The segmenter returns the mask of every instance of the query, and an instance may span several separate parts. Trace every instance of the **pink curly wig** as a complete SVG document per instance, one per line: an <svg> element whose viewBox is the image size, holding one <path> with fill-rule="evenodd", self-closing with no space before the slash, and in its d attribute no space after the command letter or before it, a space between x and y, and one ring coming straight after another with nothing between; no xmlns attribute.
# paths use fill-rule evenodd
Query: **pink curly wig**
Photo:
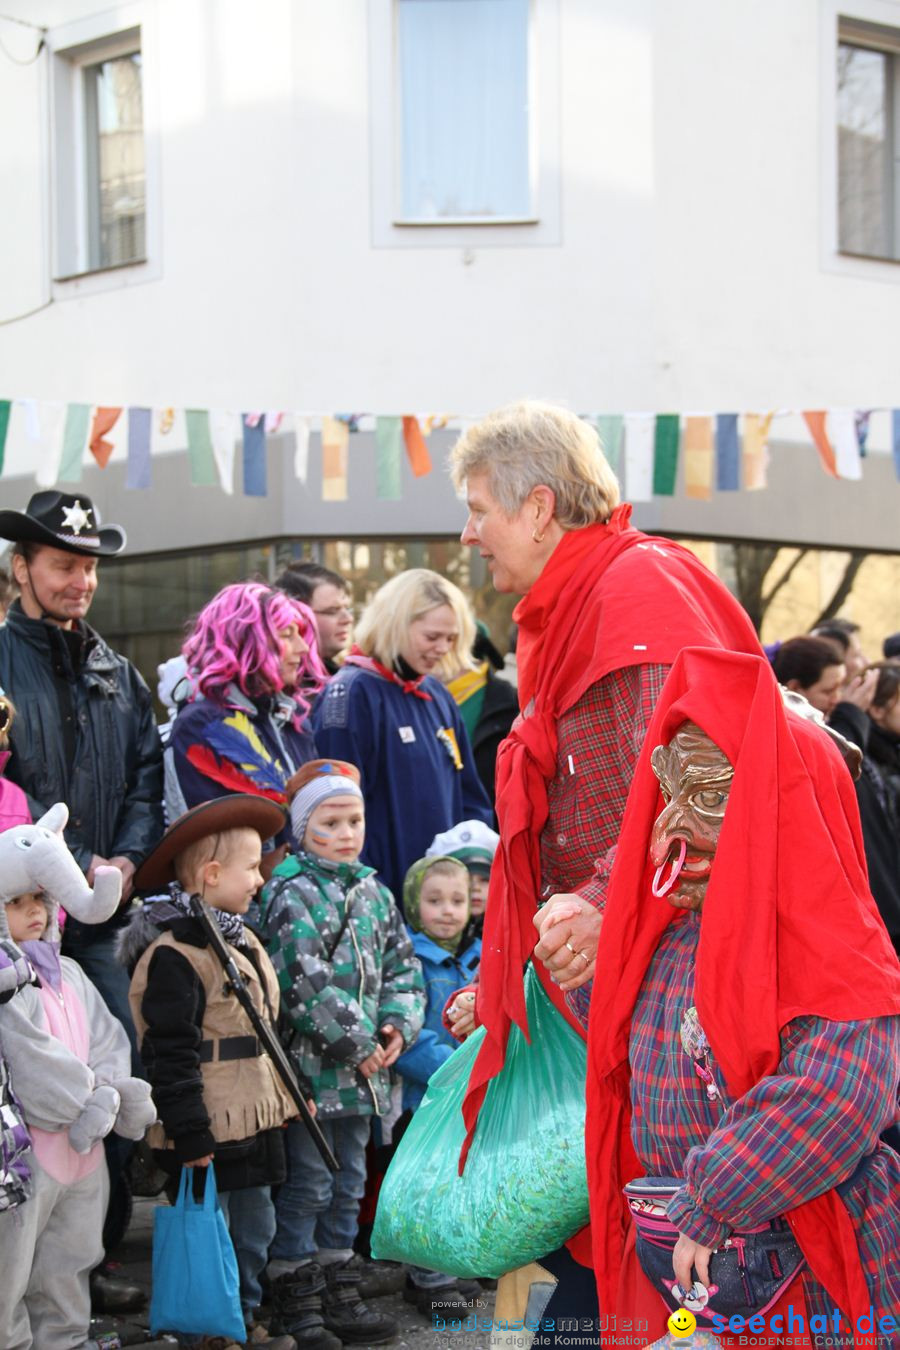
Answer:
<svg viewBox="0 0 900 1350"><path fill-rule="evenodd" d="M298 682L307 694L316 694L328 678L318 653L315 621L311 608L282 592L255 581L226 585L197 616L181 650L200 696L223 704L227 687L235 683L245 696L253 700L282 691L298 704L295 722L298 728L310 707L304 693L284 687L281 674L282 646L278 631L296 622L309 649L298 670Z"/></svg>

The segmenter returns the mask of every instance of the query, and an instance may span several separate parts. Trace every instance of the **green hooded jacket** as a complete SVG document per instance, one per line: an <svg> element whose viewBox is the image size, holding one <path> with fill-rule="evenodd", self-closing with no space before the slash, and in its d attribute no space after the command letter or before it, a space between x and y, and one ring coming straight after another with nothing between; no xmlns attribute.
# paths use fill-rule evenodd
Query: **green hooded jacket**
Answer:
<svg viewBox="0 0 900 1350"><path fill-rule="evenodd" d="M356 1067L376 1049L378 1030L390 1022L402 1035L405 1050L414 1042L424 1022L425 992L421 968L393 897L370 868L360 863L333 863L302 851L279 864L248 919L259 933L277 973L282 999L282 1012L288 1028L287 1044L299 1070L310 1081L321 1118L385 1113L390 1101L390 1073L382 1069L367 1080Z"/></svg>

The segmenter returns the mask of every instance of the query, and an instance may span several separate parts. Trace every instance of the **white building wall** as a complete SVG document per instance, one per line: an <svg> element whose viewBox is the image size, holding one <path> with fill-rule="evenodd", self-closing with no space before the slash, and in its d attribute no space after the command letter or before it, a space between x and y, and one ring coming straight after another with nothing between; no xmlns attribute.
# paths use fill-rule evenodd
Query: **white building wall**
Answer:
<svg viewBox="0 0 900 1350"><path fill-rule="evenodd" d="M380 0L135 0L110 12L116 22L142 26L153 243L148 267L54 286L46 241L50 171L47 54L25 69L0 61L0 190L16 209L0 211L0 320L54 299L34 317L0 325L0 395L159 406L477 413L520 395L548 396L585 411L702 411L898 404L899 266L836 259L828 184L833 140L831 92L837 10L835 0L534 0L558 14L558 106L538 111L557 120L561 208L558 244L504 244L485 226L475 244L373 247L369 20ZM48 25L58 46L96 11L96 0L6 0L5 12ZM857 0L848 11L900 19L896 0ZM34 48L29 32L4 25L0 37L20 53ZM715 533L716 500L701 509ZM810 491L819 481L810 451Z"/></svg>

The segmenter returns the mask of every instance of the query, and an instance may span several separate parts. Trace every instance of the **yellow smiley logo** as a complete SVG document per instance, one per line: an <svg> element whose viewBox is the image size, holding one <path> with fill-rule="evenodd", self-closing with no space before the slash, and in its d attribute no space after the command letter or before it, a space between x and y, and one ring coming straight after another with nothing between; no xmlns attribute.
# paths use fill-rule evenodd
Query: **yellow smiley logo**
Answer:
<svg viewBox="0 0 900 1350"><path fill-rule="evenodd" d="M671 1314L668 1320L668 1329L675 1338L682 1338L692 1335L697 1326L696 1319L692 1313L685 1308L681 1308Z"/></svg>

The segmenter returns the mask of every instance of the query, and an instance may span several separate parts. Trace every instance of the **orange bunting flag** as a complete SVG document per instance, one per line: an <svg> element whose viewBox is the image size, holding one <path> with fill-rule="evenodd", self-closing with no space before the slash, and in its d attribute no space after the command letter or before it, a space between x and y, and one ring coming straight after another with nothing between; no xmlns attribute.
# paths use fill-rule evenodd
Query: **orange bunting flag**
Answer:
<svg viewBox="0 0 900 1350"><path fill-rule="evenodd" d="M713 474L713 420L711 416L685 416L683 445L685 493L688 498L707 500L711 497Z"/></svg>
<svg viewBox="0 0 900 1350"><path fill-rule="evenodd" d="M99 466L105 468L114 449L113 443L105 439L106 435L113 429L122 411L122 407L101 407L97 406L91 429L89 444L90 450Z"/></svg>
<svg viewBox="0 0 900 1350"><path fill-rule="evenodd" d="M774 413L763 414L747 413L744 420L743 455L743 485L745 490L760 490L767 488L767 472L769 460L768 440Z"/></svg>
<svg viewBox="0 0 900 1350"><path fill-rule="evenodd" d="M826 431L826 412L821 410L803 411L803 417L811 434L825 471L834 478L838 476L835 454Z"/></svg>
<svg viewBox="0 0 900 1350"><path fill-rule="evenodd" d="M349 428L347 423L329 416L322 416L322 501L346 501L348 493L348 464Z"/></svg>
<svg viewBox="0 0 900 1350"><path fill-rule="evenodd" d="M410 415L404 415L402 419L403 435L407 454L414 476L418 477L428 475L432 469L432 463L417 417Z"/></svg>

